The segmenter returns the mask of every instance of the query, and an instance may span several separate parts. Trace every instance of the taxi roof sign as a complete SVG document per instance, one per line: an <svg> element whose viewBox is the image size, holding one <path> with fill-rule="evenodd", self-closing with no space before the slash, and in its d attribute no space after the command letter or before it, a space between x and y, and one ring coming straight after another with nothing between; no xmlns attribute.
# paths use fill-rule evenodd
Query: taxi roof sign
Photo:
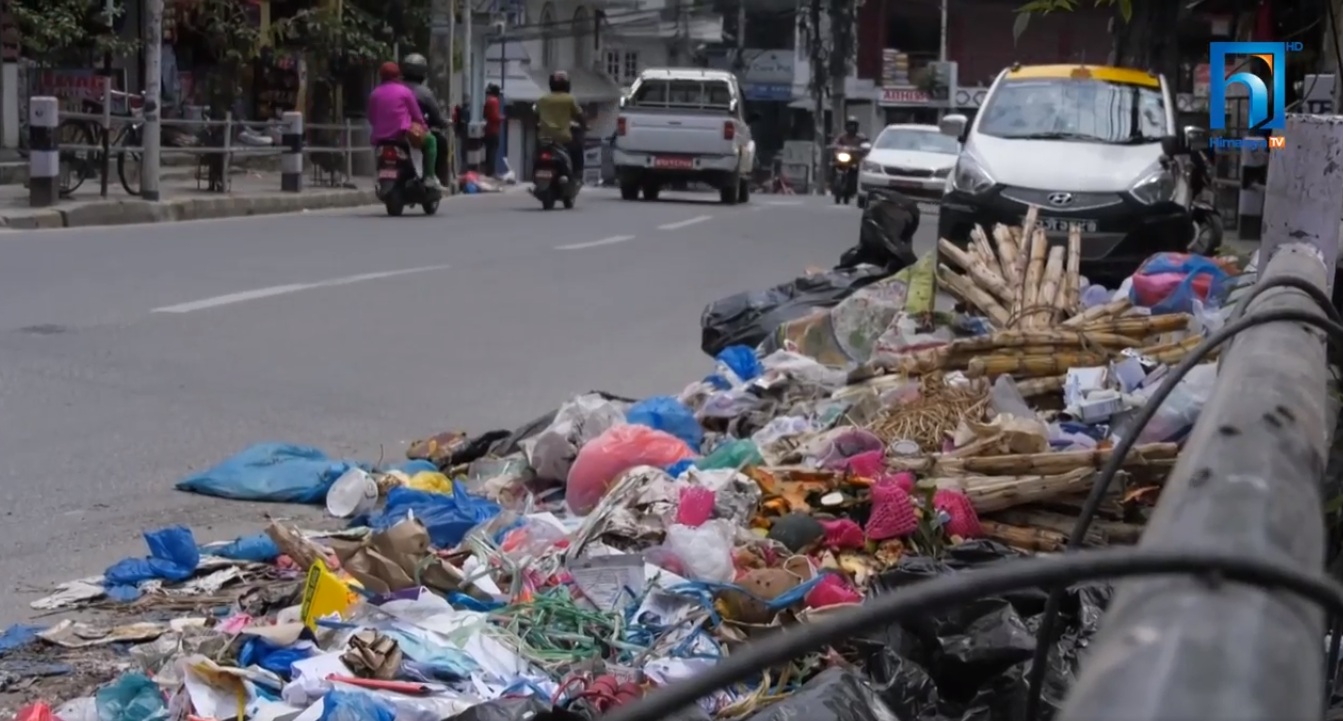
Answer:
<svg viewBox="0 0 1343 721"><path fill-rule="evenodd" d="M1151 72L1119 67L1068 64L1056 65L1029 65L1015 66L1008 71L1007 77L1011 79L1092 79L1108 82L1154 88L1160 88L1160 78Z"/></svg>

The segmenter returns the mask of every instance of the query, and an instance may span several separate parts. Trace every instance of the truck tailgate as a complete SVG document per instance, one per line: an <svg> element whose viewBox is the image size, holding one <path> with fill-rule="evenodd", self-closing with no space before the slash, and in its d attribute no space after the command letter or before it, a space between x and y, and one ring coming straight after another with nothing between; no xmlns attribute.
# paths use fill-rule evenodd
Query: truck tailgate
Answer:
<svg viewBox="0 0 1343 721"><path fill-rule="evenodd" d="M624 114L626 121L626 134L617 140L617 147L632 152L640 152L697 155L731 155L734 151L733 141L724 138L724 125L730 119L719 114L661 113L648 113L628 112Z"/></svg>

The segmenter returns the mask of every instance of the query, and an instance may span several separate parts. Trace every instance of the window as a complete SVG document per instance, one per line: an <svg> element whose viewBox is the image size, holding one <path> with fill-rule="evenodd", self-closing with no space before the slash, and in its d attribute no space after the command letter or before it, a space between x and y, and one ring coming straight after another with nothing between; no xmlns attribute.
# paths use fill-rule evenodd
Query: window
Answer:
<svg viewBox="0 0 1343 721"><path fill-rule="evenodd" d="M687 80L655 81L643 82L634 94L634 103L658 104L692 106L729 106L731 102L731 94L729 86L726 82Z"/></svg>
<svg viewBox="0 0 1343 721"><path fill-rule="evenodd" d="M874 143L874 148L919 151L955 155L959 154L959 144L955 138L943 135L938 130L926 130L906 128L890 127L880 133Z"/></svg>
<svg viewBox="0 0 1343 721"><path fill-rule="evenodd" d="M623 65L620 77L623 83L632 83L637 77L640 71L639 62L639 56L637 51L625 51L623 59Z"/></svg>
<svg viewBox="0 0 1343 721"><path fill-rule="evenodd" d="M1059 79L1004 80L994 91L980 114L982 118L977 128L978 132L997 137L1097 141L1109 143L1155 142L1168 133L1164 100L1160 89L1091 79Z"/></svg>
<svg viewBox="0 0 1343 721"><path fill-rule="evenodd" d="M622 80L622 53L617 50L607 50L605 53L605 62L604 66L606 75L619 84Z"/></svg>
<svg viewBox="0 0 1343 721"><path fill-rule="evenodd" d="M591 69L594 37L591 17L586 7L580 5L576 10L573 17L574 51L573 63L575 68Z"/></svg>
<svg viewBox="0 0 1343 721"><path fill-rule="evenodd" d="M547 70L552 70L558 67L558 42L557 38L555 13L553 4L548 3L543 7L541 15L542 35L542 61Z"/></svg>

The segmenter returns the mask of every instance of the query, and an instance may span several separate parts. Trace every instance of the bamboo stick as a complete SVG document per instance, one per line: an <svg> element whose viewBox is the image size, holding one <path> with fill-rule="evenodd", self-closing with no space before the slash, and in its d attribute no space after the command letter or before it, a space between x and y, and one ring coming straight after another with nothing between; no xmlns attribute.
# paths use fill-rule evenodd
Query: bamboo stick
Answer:
<svg viewBox="0 0 1343 721"><path fill-rule="evenodd" d="M1048 243L1042 231L1037 231L1030 239L1030 252L1022 289L1022 307L1019 315L1013 319L1015 327L1028 328L1033 326L1033 313L1038 303L1041 279L1043 272Z"/></svg>
<svg viewBox="0 0 1343 721"><path fill-rule="evenodd" d="M1054 326L1058 316L1057 296L1063 280L1065 249L1059 245L1049 249L1045 266L1037 303L1038 310L1033 313L1033 325L1043 327Z"/></svg>
<svg viewBox="0 0 1343 721"><path fill-rule="evenodd" d="M1070 228L1068 240L1066 269L1064 285L1060 288L1060 296L1055 305L1063 311L1062 316L1067 316L1076 313L1080 305L1080 290L1081 232L1079 227L1075 225Z"/></svg>
<svg viewBox="0 0 1343 721"><path fill-rule="evenodd" d="M1013 292L1001 277L990 268L979 255L972 255L964 251L946 239L939 239L938 246L942 254L961 267L980 288L989 292L998 300L1010 306L1013 301Z"/></svg>
<svg viewBox="0 0 1343 721"><path fill-rule="evenodd" d="M1066 451L1031 454L1012 454L971 457L955 457L949 454L939 454L916 458L889 458L887 464L891 470L906 470L924 474L943 476L967 475L980 476L1006 476L1055 475L1083 468L1098 469L1106 463L1113 453L1112 449ZM1150 443L1135 445L1125 459L1121 468L1128 470L1150 466L1178 456L1179 446L1174 443Z"/></svg>
<svg viewBox="0 0 1343 721"><path fill-rule="evenodd" d="M1089 351L1072 351L1049 355L1016 356L1004 355L988 355L974 358L967 364L966 375L970 377L986 377L991 378L1005 374L1024 377L1052 376L1066 373L1070 368L1096 366L1108 361L1109 354Z"/></svg>
<svg viewBox="0 0 1343 721"><path fill-rule="evenodd" d="M997 277L1002 278L1002 270L997 255L982 226L976 224L969 235L988 269Z"/></svg>
<svg viewBox="0 0 1343 721"><path fill-rule="evenodd" d="M1008 312L987 292L977 286L967 278L954 272L944 265L939 265L939 278L949 291L980 309L999 327L1006 327L1009 320Z"/></svg>
<svg viewBox="0 0 1343 721"><path fill-rule="evenodd" d="M1178 313L1152 316L1141 316L1101 319L1084 324L1081 329L1087 332L1096 331L1138 338L1143 338L1164 333L1187 330L1192 317L1187 314Z"/></svg>
<svg viewBox="0 0 1343 721"><path fill-rule="evenodd" d="M956 340L947 346L953 353L968 352L978 352L1008 348L1022 348L1034 346L1095 347L1122 349L1136 347L1133 338L1123 335L1104 333L1091 333L1074 330L1050 329L1043 328L1024 330L1006 330L976 337Z"/></svg>
<svg viewBox="0 0 1343 721"><path fill-rule="evenodd" d="M1052 530L1015 526L981 518L980 525L985 537L1011 547L1030 552L1053 553L1061 552L1065 549L1067 536Z"/></svg>
<svg viewBox="0 0 1343 721"><path fill-rule="evenodd" d="M971 477L961 479L964 492L978 513L985 514L1004 509L1085 491L1090 488L1095 472L1092 468L1081 468L1064 474L1054 475Z"/></svg>
<svg viewBox="0 0 1343 721"><path fill-rule="evenodd" d="M1118 316L1132 308L1131 301L1127 298L1120 298L1101 305L1091 307L1062 323L1062 327L1069 328L1081 327L1091 323L1104 319Z"/></svg>

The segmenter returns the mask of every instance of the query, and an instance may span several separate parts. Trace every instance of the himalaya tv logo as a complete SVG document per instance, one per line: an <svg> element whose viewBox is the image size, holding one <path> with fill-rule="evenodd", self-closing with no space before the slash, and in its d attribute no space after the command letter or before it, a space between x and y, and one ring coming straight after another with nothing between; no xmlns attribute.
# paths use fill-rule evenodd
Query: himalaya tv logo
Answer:
<svg viewBox="0 0 1343 721"><path fill-rule="evenodd" d="M1247 131L1279 130L1285 127L1286 69L1286 56L1288 52L1299 52L1303 46L1301 42L1216 42L1210 44L1209 62L1211 70L1209 94L1210 130L1225 130L1227 126L1227 87L1240 83L1248 93Z"/></svg>

